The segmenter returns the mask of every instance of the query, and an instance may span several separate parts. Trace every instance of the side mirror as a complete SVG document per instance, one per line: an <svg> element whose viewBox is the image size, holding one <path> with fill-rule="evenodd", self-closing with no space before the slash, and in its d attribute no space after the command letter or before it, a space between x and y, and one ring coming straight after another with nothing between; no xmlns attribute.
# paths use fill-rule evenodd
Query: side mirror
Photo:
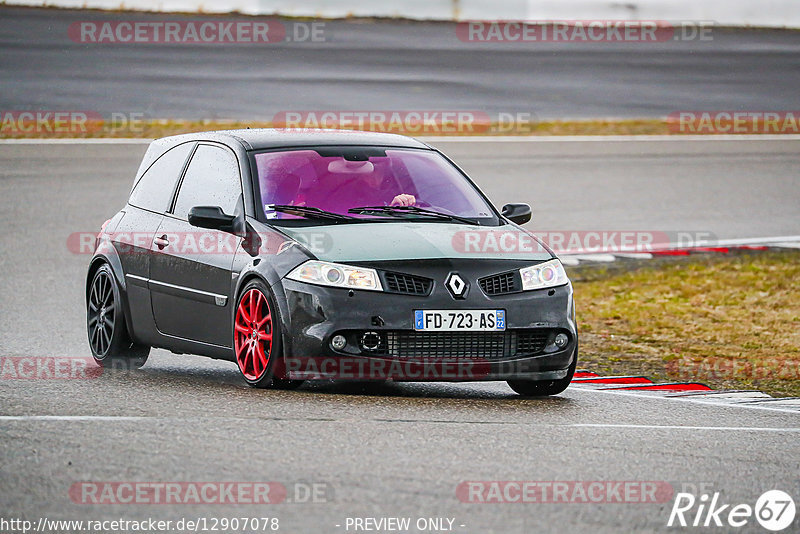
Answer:
<svg viewBox="0 0 800 534"><path fill-rule="evenodd" d="M188 222L193 226L204 228L213 229L233 233L236 219L236 215L226 215L219 206L198 206L192 208L188 215Z"/></svg>
<svg viewBox="0 0 800 534"><path fill-rule="evenodd" d="M520 225L524 224L531 220L532 216L532 210L529 204L522 203L517 203L513 204L506 204L502 209L502 215L513 222Z"/></svg>

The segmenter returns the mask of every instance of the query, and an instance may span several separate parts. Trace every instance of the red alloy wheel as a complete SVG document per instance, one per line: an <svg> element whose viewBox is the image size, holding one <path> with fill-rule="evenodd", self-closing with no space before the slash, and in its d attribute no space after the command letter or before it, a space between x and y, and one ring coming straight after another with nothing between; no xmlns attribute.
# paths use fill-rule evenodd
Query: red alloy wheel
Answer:
<svg viewBox="0 0 800 534"><path fill-rule="evenodd" d="M251 288L240 299L236 314L235 323L234 347L238 365L245 378L254 382L263 376L269 365L272 349L272 343L273 327L271 311L266 297L258 288Z"/></svg>

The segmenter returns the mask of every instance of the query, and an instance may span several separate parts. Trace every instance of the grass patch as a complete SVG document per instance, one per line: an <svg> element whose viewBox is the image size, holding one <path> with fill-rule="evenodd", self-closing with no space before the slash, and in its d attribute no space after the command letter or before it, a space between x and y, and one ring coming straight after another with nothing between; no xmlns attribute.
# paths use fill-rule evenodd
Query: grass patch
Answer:
<svg viewBox="0 0 800 534"><path fill-rule="evenodd" d="M579 269L572 273L575 290L581 345L580 367L606 374L644 374L658 380L703 382L715 388L758 389L776 396L800 396L800 252L788 251L702 256L665 260L632 267L619 266Z"/></svg>

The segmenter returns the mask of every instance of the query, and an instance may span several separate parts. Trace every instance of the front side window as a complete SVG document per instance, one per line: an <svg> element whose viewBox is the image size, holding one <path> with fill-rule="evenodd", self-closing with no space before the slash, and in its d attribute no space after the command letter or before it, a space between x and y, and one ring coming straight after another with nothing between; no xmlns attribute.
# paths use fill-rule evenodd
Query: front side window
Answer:
<svg viewBox="0 0 800 534"><path fill-rule="evenodd" d="M226 149L209 145L200 145L195 152L187 169L180 188L173 213L177 217L187 220L189 211L195 206L220 206L225 214L234 214L237 203L242 192L238 162L234 154Z"/></svg>
<svg viewBox="0 0 800 534"><path fill-rule="evenodd" d="M339 214L370 219L370 214L355 214L348 211L354 208L378 206L414 206L471 219L492 219L496 214L479 193L452 164L439 154L429 150L366 148L360 153L357 148L345 147L338 155L335 149L295 150L258 153L254 155L262 207L268 219L297 219L297 215L271 210L269 205L286 205L311 207Z"/></svg>
<svg viewBox="0 0 800 534"><path fill-rule="evenodd" d="M164 213L169 207L175 187L194 143L185 143L169 150L157 159L142 176L135 185L129 199L129 204L140 208L159 213Z"/></svg>

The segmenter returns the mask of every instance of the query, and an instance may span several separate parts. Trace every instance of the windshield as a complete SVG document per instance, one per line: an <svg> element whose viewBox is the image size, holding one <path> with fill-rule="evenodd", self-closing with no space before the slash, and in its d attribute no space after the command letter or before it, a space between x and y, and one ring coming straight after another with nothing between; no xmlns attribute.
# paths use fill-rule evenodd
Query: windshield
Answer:
<svg viewBox="0 0 800 534"><path fill-rule="evenodd" d="M473 219L494 219L494 212L484 199L454 166L438 153L425 150L390 149L367 147L324 147L313 150L298 150L257 153L255 157L262 207L267 218L273 220L303 218L299 212L287 213L285 209L271 209L271 205L310 207L355 218L388 217L375 212L351 213L352 208L372 206L389 207L396 206L403 211L402 218L423 218L422 214L414 212L413 207Z"/></svg>

